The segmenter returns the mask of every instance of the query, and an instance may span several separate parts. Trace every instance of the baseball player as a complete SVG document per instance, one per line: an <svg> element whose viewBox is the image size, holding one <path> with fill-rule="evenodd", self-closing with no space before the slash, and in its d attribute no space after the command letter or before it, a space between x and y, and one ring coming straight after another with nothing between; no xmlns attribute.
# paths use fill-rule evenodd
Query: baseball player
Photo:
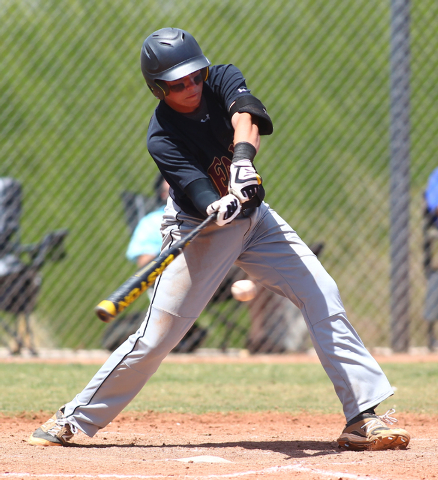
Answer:
<svg viewBox="0 0 438 480"><path fill-rule="evenodd" d="M300 308L307 324L313 344L343 406L346 424L338 440L339 445L347 449L374 450L405 448L411 437L406 430L391 427L397 420L386 414L380 416L374 411L378 404L394 394L388 380L349 322L336 285L317 258L289 224L264 202L264 189L254 163L260 144L260 138L273 132L272 122L262 102L251 93L241 72L233 65L211 65L192 35L178 28L163 28L146 37L141 50L141 69L150 90L160 100L149 124L147 139L148 150L170 187L170 194L163 218L163 250L181 239L214 211L218 218L198 236L187 249L173 261L157 280L150 307L140 328L115 351L83 390L29 437L32 445L65 445L79 430L91 437L110 422L128 405L158 368L162 361L193 324L232 265L236 264L264 287L288 298Z"/></svg>

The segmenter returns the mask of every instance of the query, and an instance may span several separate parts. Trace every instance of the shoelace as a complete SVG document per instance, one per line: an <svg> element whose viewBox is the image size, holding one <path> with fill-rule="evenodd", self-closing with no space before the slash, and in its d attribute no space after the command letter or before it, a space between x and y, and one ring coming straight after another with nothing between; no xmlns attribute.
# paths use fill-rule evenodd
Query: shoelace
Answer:
<svg viewBox="0 0 438 480"><path fill-rule="evenodd" d="M393 425L393 424L398 422L398 420L396 418L392 417L389 416L395 413L395 408L392 408L382 415L377 415L380 419L389 425Z"/></svg>
<svg viewBox="0 0 438 480"><path fill-rule="evenodd" d="M396 418L389 416L396 412L395 411L395 410L396 409L392 408L382 415L376 415L377 418L388 425L394 425L392 424L399 422ZM371 430L379 425L378 421L376 418L372 418L370 421L364 424L360 427L363 430L368 433Z"/></svg>
<svg viewBox="0 0 438 480"><path fill-rule="evenodd" d="M381 415L376 415L377 419L375 418L370 419L370 420L360 427L367 433L380 425L379 424L378 419L389 425L391 425L399 421L396 418L389 416L395 413L395 409L389 409L385 414Z"/></svg>
<svg viewBox="0 0 438 480"><path fill-rule="evenodd" d="M49 433L53 435L56 435L64 426L68 425L72 434L77 434L78 430L77 426L70 423L67 419L63 417L64 418L57 419L54 426L49 429L48 432Z"/></svg>
<svg viewBox="0 0 438 480"><path fill-rule="evenodd" d="M391 425L398 422L398 421L396 418L389 416L395 413L395 409L389 409L385 414L378 416L382 421L390 425Z"/></svg>

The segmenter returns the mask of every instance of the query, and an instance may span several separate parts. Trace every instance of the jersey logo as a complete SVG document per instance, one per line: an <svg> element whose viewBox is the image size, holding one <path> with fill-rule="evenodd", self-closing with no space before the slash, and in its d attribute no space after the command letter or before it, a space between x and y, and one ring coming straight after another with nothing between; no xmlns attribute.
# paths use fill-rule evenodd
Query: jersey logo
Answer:
<svg viewBox="0 0 438 480"><path fill-rule="evenodd" d="M224 156L220 157L222 158L215 157L207 172L220 195L222 197L228 194L229 175L231 163L230 159Z"/></svg>

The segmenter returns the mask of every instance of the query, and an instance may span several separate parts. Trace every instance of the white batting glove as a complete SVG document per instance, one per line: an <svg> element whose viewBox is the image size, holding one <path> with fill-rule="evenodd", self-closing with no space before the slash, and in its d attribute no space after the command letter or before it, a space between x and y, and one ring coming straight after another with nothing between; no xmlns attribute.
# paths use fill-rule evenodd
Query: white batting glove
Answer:
<svg viewBox="0 0 438 480"><path fill-rule="evenodd" d="M238 199L233 194L229 194L214 202L208 206L206 211L208 215L216 211L218 212L217 218L215 221L217 225L222 226L229 223L240 213L241 209L241 205Z"/></svg>
<svg viewBox="0 0 438 480"><path fill-rule="evenodd" d="M243 203L249 200L255 196L262 181L261 177L259 176L250 159L243 159L241 160L233 161L230 167L230 171L229 192L234 195Z"/></svg>

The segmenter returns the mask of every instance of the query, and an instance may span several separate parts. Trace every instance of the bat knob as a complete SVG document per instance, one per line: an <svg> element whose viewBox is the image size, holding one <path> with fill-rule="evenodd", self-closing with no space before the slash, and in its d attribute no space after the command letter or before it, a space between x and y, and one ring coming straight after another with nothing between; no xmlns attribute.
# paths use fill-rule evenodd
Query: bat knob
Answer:
<svg viewBox="0 0 438 480"><path fill-rule="evenodd" d="M112 321L115 317L117 312L116 313L116 308L113 302L106 300L104 300L98 304L95 308L95 312L99 319L106 323L108 323Z"/></svg>

